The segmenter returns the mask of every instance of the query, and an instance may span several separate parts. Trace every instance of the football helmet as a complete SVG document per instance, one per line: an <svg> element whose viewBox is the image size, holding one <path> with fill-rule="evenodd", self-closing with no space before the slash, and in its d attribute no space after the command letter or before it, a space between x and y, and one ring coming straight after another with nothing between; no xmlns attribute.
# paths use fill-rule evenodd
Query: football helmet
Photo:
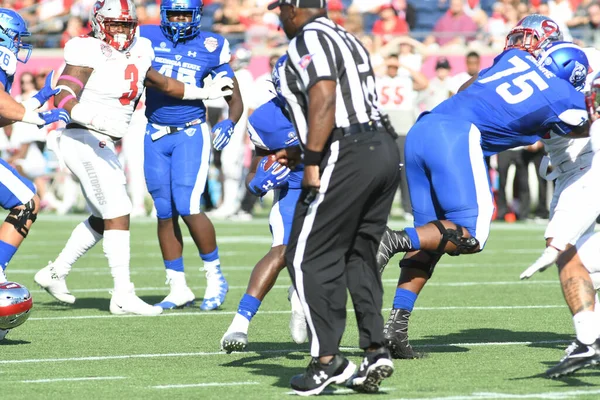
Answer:
<svg viewBox="0 0 600 400"><path fill-rule="evenodd" d="M591 82L590 87L590 92L586 94L586 102L588 106L590 113L596 113L596 114L600 113L600 72L595 75Z"/></svg>
<svg viewBox="0 0 600 400"><path fill-rule="evenodd" d="M160 7L161 23L160 27L165 36L171 40L175 44L179 41L183 41L188 40L196 36L200 31L203 4L202 0L163 0ZM189 12L192 16L192 22L171 22L168 17L171 12Z"/></svg>
<svg viewBox="0 0 600 400"><path fill-rule="evenodd" d="M548 17L537 14L532 14L521 19L515 27L511 29L506 39L505 50L512 48L517 48L527 51L535 56L551 42L564 40L557 23Z"/></svg>
<svg viewBox="0 0 600 400"><path fill-rule="evenodd" d="M537 59L539 64L560 78L566 80L572 84L577 91L582 91L585 85L589 67L588 59L583 50L573 43L560 41L550 43L538 56Z"/></svg>
<svg viewBox="0 0 600 400"><path fill-rule="evenodd" d="M281 87L281 81L280 74L281 69L283 69L286 62L288 58L287 54L285 54L279 58L276 63L273 69L271 76L271 82L273 83L275 90L275 94L277 99L285 103L285 99L282 94Z"/></svg>
<svg viewBox="0 0 600 400"><path fill-rule="evenodd" d="M29 317L31 309L33 305L31 294L25 287L17 283L11 282L5 282L0 284L0 329L4 330L16 328L24 323Z"/></svg>
<svg viewBox="0 0 600 400"><path fill-rule="evenodd" d="M22 38L31 36L31 33L27 29L27 25L24 19L14 10L4 8L0 8L0 46L7 48L16 55L18 61L24 63L28 61L31 55L32 45L23 43ZM22 49L25 53L22 57L18 56Z"/></svg>
<svg viewBox="0 0 600 400"><path fill-rule="evenodd" d="M250 62L252 55L252 51L243 45L239 45L234 49L232 53L231 64L232 69L235 71L239 70L248 66Z"/></svg>
<svg viewBox="0 0 600 400"><path fill-rule="evenodd" d="M91 16L90 20L95 37L104 41L114 48L119 51L127 50L133 43L137 28L138 22L135 4L132 0L101 0L96 2L91 12ZM112 23L126 23L129 33L118 33L111 35L106 27Z"/></svg>

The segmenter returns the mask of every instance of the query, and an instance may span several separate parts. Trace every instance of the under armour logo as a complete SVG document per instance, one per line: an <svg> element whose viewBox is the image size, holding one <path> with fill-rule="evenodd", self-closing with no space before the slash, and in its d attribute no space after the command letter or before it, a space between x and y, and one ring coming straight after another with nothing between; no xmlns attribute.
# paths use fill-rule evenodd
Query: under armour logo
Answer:
<svg viewBox="0 0 600 400"><path fill-rule="evenodd" d="M181 60L182 56L180 55L176 55L175 58L177 61Z"/></svg>
<svg viewBox="0 0 600 400"><path fill-rule="evenodd" d="M264 184L263 183L262 188L266 191L270 190L274 185L271 180L269 180Z"/></svg>
<svg viewBox="0 0 600 400"><path fill-rule="evenodd" d="M318 384L322 384L320 383L328 378L328 376L324 371L320 371L320 373L318 376L316 375L313 376L313 378L317 385Z"/></svg>
<svg viewBox="0 0 600 400"><path fill-rule="evenodd" d="M190 57L195 57L197 56L197 52L195 51L188 51L187 56Z"/></svg>

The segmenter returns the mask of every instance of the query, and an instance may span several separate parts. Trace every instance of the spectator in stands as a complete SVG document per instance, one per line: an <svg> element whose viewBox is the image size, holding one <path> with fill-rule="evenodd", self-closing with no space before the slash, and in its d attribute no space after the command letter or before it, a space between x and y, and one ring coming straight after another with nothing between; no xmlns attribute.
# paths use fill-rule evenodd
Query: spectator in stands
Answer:
<svg viewBox="0 0 600 400"><path fill-rule="evenodd" d="M429 84L427 88L420 93L420 100L419 102L425 110L430 111L443 101L447 99L451 96L452 81L450 77L451 66L446 57L441 57L437 59L435 68L436 76L429 80Z"/></svg>
<svg viewBox="0 0 600 400"><path fill-rule="evenodd" d="M240 21L241 5L239 0L225 0L223 6L216 11L214 15L213 24L212 28L214 32L227 36L232 46L243 42L243 34L246 28Z"/></svg>
<svg viewBox="0 0 600 400"><path fill-rule="evenodd" d="M365 33L364 29L363 18L361 14L356 12L348 12L345 25L345 28L348 32L357 36L363 35Z"/></svg>
<svg viewBox="0 0 600 400"><path fill-rule="evenodd" d="M524 154L526 151L524 147L520 147L498 153L497 158L498 167L499 183L497 198L497 218L509 222L514 221L514 217L510 214L515 214L517 220L524 220L528 219L531 200L529 184L528 165L525 160ZM513 207L509 207L506 194L506 188L508 180L508 173L510 165L515 165L515 174L513 187L517 187L513 192L513 198L518 199L518 202L514 202Z"/></svg>
<svg viewBox="0 0 600 400"><path fill-rule="evenodd" d="M407 22L403 18L399 16L397 11L391 4L387 4L380 7L379 14L379 18L374 24L372 32L375 37L377 47L387 44L394 36L404 35L408 33L409 29Z"/></svg>
<svg viewBox="0 0 600 400"><path fill-rule="evenodd" d="M528 167L530 163L533 163L535 168L536 173L534 175L538 185L538 203L534 211L534 217L537 219L549 219L549 212L547 204L547 199L548 181L540 177L538 173L542 159L545 154L543 142L539 141L532 145L526 146L522 153L523 160L528 172ZM529 211L528 207L527 211Z"/></svg>
<svg viewBox="0 0 600 400"><path fill-rule="evenodd" d="M386 66L385 65L384 59L379 51L375 46L375 42L373 38L369 35L363 34L356 35L370 55L370 59L373 70L376 76L380 76L385 73Z"/></svg>
<svg viewBox="0 0 600 400"><path fill-rule="evenodd" d="M582 0L577 7L573 14L573 17L566 22L567 26L571 29L581 27L589 23L588 7L595 1L593 0Z"/></svg>
<svg viewBox="0 0 600 400"><path fill-rule="evenodd" d="M337 24L341 26L345 26L346 19L344 13L344 6L341 0L331 0L327 2L328 17Z"/></svg>
<svg viewBox="0 0 600 400"><path fill-rule="evenodd" d="M476 51L472 51L467 54L465 59L466 63L466 71L461 72L457 74L452 77L452 84L451 93L456 94L459 88L472 77L479 73L481 66L481 61L480 56Z"/></svg>
<svg viewBox="0 0 600 400"><path fill-rule="evenodd" d="M422 65L423 61L423 53L425 50L425 46L420 42L408 36L402 36L395 39L395 42L398 43L399 55L399 59L401 64L406 66L411 69L417 70L421 70Z"/></svg>
<svg viewBox="0 0 600 400"><path fill-rule="evenodd" d="M592 3L588 8L588 13L589 19L588 23L584 25L583 34L583 39L585 43L589 46L597 48L600 47L600 5L597 3Z"/></svg>
<svg viewBox="0 0 600 400"><path fill-rule="evenodd" d="M567 22L573 18L573 10L569 0L549 0L547 3L549 11L548 16L554 20L558 25L560 30L563 35L564 40L570 41L572 39Z"/></svg>
<svg viewBox="0 0 600 400"><path fill-rule="evenodd" d="M398 13L398 16L402 18L406 21L408 25L410 30L414 29L416 25L417 16L416 15L416 11L413 5L407 2L407 0L392 0L391 3Z"/></svg>
<svg viewBox="0 0 600 400"><path fill-rule="evenodd" d="M357 13L363 19L364 31L368 33L372 31L373 26L375 22L378 18L378 14L381 6L385 5L390 3L390 0L353 0L351 5L348 10L349 13Z"/></svg>
<svg viewBox="0 0 600 400"><path fill-rule="evenodd" d="M488 17L485 11L481 7L481 0L469 0L464 2L463 9L464 13L472 19L480 28L484 28L486 26ZM440 0L439 5L446 5L448 2L448 0Z"/></svg>
<svg viewBox="0 0 600 400"><path fill-rule="evenodd" d="M497 2L493 6L493 11L491 16L488 21L486 28L486 32L488 36L488 43L496 50L501 50L504 48L508 32L518 23L519 19L518 13L514 6L511 3Z"/></svg>
<svg viewBox="0 0 600 400"><path fill-rule="evenodd" d="M473 19L464 13L464 0L450 0L450 7L447 13L440 18L435 25L433 30L433 34L427 37L424 43L427 45L432 45L436 43L441 46L446 46L450 45L463 44L467 41L475 39L478 28L477 24L473 20Z"/></svg>
<svg viewBox="0 0 600 400"><path fill-rule="evenodd" d="M65 48L64 47L67 41L74 37L77 37L87 32L85 28L84 28L82 19L77 16L71 16L67 22L66 29L62 34L60 44L61 48Z"/></svg>

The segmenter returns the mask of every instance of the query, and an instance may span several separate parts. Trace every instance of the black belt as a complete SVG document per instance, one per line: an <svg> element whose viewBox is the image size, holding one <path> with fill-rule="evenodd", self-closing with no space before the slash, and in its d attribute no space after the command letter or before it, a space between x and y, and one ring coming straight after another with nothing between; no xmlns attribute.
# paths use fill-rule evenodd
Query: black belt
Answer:
<svg viewBox="0 0 600 400"><path fill-rule="evenodd" d="M365 133L380 131L385 131L384 126L378 121L368 121L370 122L353 124L347 127L335 128L332 133L334 141L340 138L358 134Z"/></svg>

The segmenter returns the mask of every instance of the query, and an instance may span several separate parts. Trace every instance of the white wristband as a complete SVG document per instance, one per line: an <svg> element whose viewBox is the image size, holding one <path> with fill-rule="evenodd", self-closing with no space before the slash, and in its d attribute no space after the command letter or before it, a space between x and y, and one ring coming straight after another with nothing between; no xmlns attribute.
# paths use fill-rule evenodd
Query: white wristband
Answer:
<svg viewBox="0 0 600 400"><path fill-rule="evenodd" d="M46 124L46 123L43 119L39 117L38 113L34 111L26 109L22 119L21 121L27 123L35 125L40 125L42 126Z"/></svg>
<svg viewBox="0 0 600 400"><path fill-rule="evenodd" d="M21 103L25 108L27 110L37 110L41 105L41 103L34 97L32 97L28 99L21 102Z"/></svg>
<svg viewBox="0 0 600 400"><path fill-rule="evenodd" d="M207 100L209 97L206 89L187 84L185 84L184 87L184 94L182 99L185 100Z"/></svg>

